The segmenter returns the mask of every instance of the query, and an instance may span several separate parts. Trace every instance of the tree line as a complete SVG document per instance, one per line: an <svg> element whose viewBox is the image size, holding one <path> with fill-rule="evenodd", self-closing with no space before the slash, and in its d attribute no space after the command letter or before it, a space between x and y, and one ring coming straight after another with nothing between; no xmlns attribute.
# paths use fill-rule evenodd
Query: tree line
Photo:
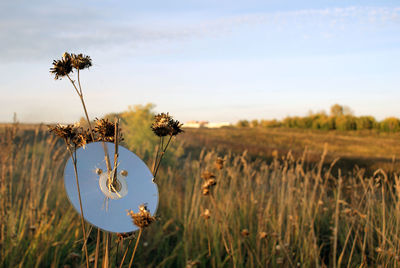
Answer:
<svg viewBox="0 0 400 268"><path fill-rule="evenodd" d="M329 115L324 111L316 113L311 112L306 116L289 116L281 120L272 119L274 120L241 120L237 122L236 127L255 127L276 128L280 127L304 129L331 130L339 130L343 131L354 130L376 130L386 132L396 132L400 131L400 119L393 117L388 117L381 121L377 121L373 116L354 116L352 112L348 107L337 104L331 106Z"/></svg>

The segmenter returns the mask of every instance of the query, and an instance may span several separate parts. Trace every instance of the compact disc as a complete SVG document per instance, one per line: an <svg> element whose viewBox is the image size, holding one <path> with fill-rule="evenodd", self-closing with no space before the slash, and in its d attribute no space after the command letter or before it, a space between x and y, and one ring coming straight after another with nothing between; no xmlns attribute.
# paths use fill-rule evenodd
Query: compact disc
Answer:
<svg viewBox="0 0 400 268"><path fill-rule="evenodd" d="M107 142L96 142L88 144L85 148L77 148L76 155L77 170L84 216L85 220L99 228L111 232L123 233L135 231L139 228L133 224L131 217L127 215L127 210L132 210L137 213L140 205L145 204L152 215L154 215L156 211L158 203L158 190L157 186L153 181L153 175L143 161L135 154L122 146L118 146L118 157L117 166L114 183L110 183L110 174L107 168L105 155L105 151L108 152L111 169L113 169L115 144ZM66 165L64 173L64 183L68 198L76 210L80 213L80 209L78 192L73 163L73 159L69 158Z"/></svg>

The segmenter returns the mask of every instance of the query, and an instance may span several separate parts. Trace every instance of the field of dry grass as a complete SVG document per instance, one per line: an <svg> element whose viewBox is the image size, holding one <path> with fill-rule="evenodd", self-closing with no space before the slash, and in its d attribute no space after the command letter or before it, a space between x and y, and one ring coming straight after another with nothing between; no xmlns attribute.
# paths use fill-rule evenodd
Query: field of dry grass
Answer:
<svg viewBox="0 0 400 268"><path fill-rule="evenodd" d="M299 131L285 134L283 130L269 130L223 129L218 130L187 130L182 139L192 153L186 152L185 156L173 165L163 168L158 179L160 198L157 221L144 231L142 240L135 255L134 267L361 267L380 266L397 267L400 257L400 180L396 173L377 170L371 177L358 169L347 173L333 172L329 165L322 165L324 142L333 142L327 147L339 155L353 150L366 157L377 156L390 160L397 147L395 135L386 137L376 134L363 136L343 133L311 133ZM67 154L64 147L43 129L35 128L27 134L22 130L15 136L12 130L2 131L1 139L0 192L1 197L0 248L0 267L79 267L86 262L82 250L83 242L78 214L73 210L64 192L62 174ZM110 253L110 267L117 267L127 246L129 257L133 249L128 239L121 244L116 235L112 235ZM97 231L86 226L91 231L87 240L90 263L93 267ZM217 184L210 189L209 195L204 195L205 171L211 172ZM305 143L315 155L315 162L307 162L307 154L303 154ZM224 160L223 168L219 169L215 164L219 156ZM357 148L357 141L359 146L368 143L372 149L348 149ZM266 151L272 155L268 158L254 158L258 155L265 156ZM104 238L100 242L100 248L105 249ZM104 260L104 251L101 250L100 260ZM389 149L385 155L384 148Z"/></svg>
<svg viewBox="0 0 400 268"><path fill-rule="evenodd" d="M203 128L197 129L192 129L186 128L184 134L180 137L184 142L186 147L199 150L199 148L216 149L226 152L231 151L237 153L241 153L246 150L250 157L260 157L264 159L271 160L277 154L282 156L290 153L296 158L300 158L305 152L306 156L306 162L315 163L319 161L321 153L326 149L327 153L325 160L327 165L338 158L337 166L350 171L357 165L361 168L371 171L381 168L387 171L400 171L400 134L371 131L328 131L295 129L275 128L232 128L210 129Z"/></svg>

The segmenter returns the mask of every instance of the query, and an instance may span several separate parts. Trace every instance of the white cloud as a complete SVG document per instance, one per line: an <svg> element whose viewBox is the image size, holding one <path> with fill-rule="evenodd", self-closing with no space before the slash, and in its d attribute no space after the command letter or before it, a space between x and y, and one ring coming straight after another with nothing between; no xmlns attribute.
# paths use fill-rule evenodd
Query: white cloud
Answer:
<svg viewBox="0 0 400 268"><path fill-rule="evenodd" d="M184 19L181 23L169 24L168 20L163 21L149 25L131 18L119 18L115 10L111 11L104 8L91 8L87 7L75 8L70 4L61 4L53 5L43 1L20 4L13 4L9 2L0 4L0 48L0 62L18 61L31 59L35 60L60 54L65 50L110 49L117 47L135 46L157 42L179 41L194 38L202 38L227 34L242 26L251 25L259 25L285 31L289 29L301 29L300 36L308 36L314 34L314 29L320 29L320 36L333 35L326 29L342 29L355 24L367 25L371 24L381 26L399 23L400 8L378 7L348 7L342 8L308 9L293 11L248 14L231 16L224 16L218 19L201 18L197 17L192 20Z"/></svg>

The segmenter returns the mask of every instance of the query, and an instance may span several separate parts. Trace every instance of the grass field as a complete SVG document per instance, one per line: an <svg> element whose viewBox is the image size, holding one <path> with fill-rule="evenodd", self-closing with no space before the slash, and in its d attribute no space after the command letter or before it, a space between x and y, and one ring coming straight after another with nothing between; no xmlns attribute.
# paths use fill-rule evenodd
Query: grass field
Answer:
<svg viewBox="0 0 400 268"><path fill-rule="evenodd" d="M184 142L185 153L172 165L163 167L158 178L160 197L157 221L145 230L134 260L134 267L360 267L379 266L396 268L400 258L400 180L395 172L398 163L392 160L398 148L398 134L317 132L277 129L202 129L192 130L186 129L185 135L179 136L176 142ZM47 134L47 130L34 126L20 129L16 135L12 128L1 130L0 213L0 267L80 267L84 265L83 242L78 214L73 210L64 192L62 174L67 155L62 143ZM115 234L111 236L110 267L118 267L125 249L129 246L128 259L132 253L134 244L128 238L122 243ZM331 163L337 156L352 159L372 170L370 175L357 167L344 172L332 169L339 163ZM213 172L217 183L211 190L209 195L202 195L202 174L206 171ZM90 263L94 267L97 230L86 227L91 231L87 240ZM100 262L104 262L105 234L100 242ZM215 164L218 157L224 158L224 166L219 170ZM377 169L382 162L384 169ZM326 145L329 152L323 153ZM209 209L209 218L204 214Z"/></svg>
<svg viewBox="0 0 400 268"><path fill-rule="evenodd" d="M186 128L184 133L181 137L187 147L195 151L202 148L213 149L217 149L224 152L242 153L246 150L250 157L271 160L277 155L284 156L290 152L295 158L300 158L304 153L306 158L306 162L312 164L319 162L323 151L327 151L325 159L325 163L329 165L333 161L339 157L336 166L346 170L352 170L355 165L365 169L371 173L377 169L380 168L390 172L400 170L399 154L400 150L400 133L388 133L373 131L327 131L278 128L232 128L210 129L205 128L195 129Z"/></svg>

